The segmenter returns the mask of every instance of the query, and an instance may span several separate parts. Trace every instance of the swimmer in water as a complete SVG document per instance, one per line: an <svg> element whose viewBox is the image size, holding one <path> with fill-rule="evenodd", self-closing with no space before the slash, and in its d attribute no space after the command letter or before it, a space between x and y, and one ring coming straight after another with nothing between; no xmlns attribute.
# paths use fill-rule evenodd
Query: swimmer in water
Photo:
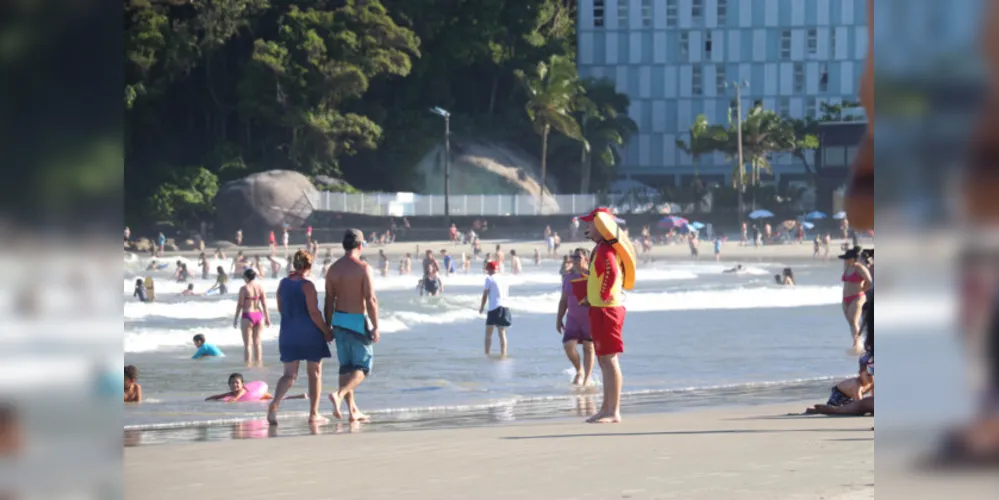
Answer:
<svg viewBox="0 0 999 500"><path fill-rule="evenodd" d="M200 294L194 291L194 284L188 284L186 289L180 293L183 296L196 296L200 295Z"/></svg>
<svg viewBox="0 0 999 500"><path fill-rule="evenodd" d="M141 278L136 280L133 296L137 298L141 302L148 302L147 290L144 285L144 282Z"/></svg>
<svg viewBox="0 0 999 500"><path fill-rule="evenodd" d="M190 275L187 269L186 264L178 260L176 263L177 268L175 272L175 280L178 282L185 282L189 279Z"/></svg>
<svg viewBox="0 0 999 500"><path fill-rule="evenodd" d="M219 290L219 295L225 295L227 292L227 288L228 276L222 266L217 266L217 277L216 282L210 289L205 292L205 295L215 290Z"/></svg>
<svg viewBox="0 0 999 500"><path fill-rule="evenodd" d="M142 390L140 385L137 381L138 373L138 369L133 365L128 365L124 367L124 403L141 403L142 399Z"/></svg>
<svg viewBox="0 0 999 500"><path fill-rule="evenodd" d="M788 267L783 269L782 273L775 275L775 281L778 285L787 286L795 286L793 271Z"/></svg>
<svg viewBox="0 0 999 500"><path fill-rule="evenodd" d="M256 280L256 272L252 269L247 269L243 274L245 285L240 288L233 325L232 327L241 329L244 346L244 361L249 365L252 361L258 365L262 365L261 335L265 326L270 328L271 324L266 301L266 295L261 285Z"/></svg>
<svg viewBox="0 0 999 500"><path fill-rule="evenodd" d="M723 273L739 273L744 272L744 267L740 264L739 263L736 267L728 269L723 271Z"/></svg>
<svg viewBox="0 0 999 500"><path fill-rule="evenodd" d="M198 264L200 265L202 273L202 279L207 280L209 276L210 270L210 266L206 255L203 250L198 257Z"/></svg>
<svg viewBox="0 0 999 500"><path fill-rule="evenodd" d="M244 380L241 373L232 373L229 377L227 383L229 387L230 391L220 394L210 396L204 401L215 401L222 400L229 398L228 402L235 402L247 392L244 386ZM297 395L283 397L283 400L294 399L308 399L304 393ZM258 400L273 400L273 395L265 392Z"/></svg>

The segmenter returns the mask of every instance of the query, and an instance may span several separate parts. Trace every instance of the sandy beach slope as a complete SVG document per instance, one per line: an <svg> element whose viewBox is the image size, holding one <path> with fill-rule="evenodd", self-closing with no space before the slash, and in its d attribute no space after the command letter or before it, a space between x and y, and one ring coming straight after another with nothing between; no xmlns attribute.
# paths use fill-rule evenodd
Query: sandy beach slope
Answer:
<svg viewBox="0 0 999 500"><path fill-rule="evenodd" d="M332 424L319 429L325 435L125 448L124 457L125 497L129 499L198 499L349 498L382 499L418 498L439 499L612 499L761 500L874 499L874 438L872 418L845 418L786 416L802 410L807 403L796 404L716 409L688 413L627 415L622 425L592 426L575 419L490 427L367 433Z"/></svg>

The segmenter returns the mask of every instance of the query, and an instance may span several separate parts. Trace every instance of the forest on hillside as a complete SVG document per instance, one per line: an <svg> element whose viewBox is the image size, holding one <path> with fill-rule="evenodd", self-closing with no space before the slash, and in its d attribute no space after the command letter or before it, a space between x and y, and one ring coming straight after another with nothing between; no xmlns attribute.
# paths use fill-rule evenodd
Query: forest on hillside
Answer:
<svg viewBox="0 0 999 500"><path fill-rule="evenodd" d="M486 139L514 145L539 158L545 147L549 176L590 191L610 179L618 146L637 130L626 114L629 101L608 82L581 82L576 71L576 0L125 0L126 213L132 222L204 218L211 215L212 200L221 183L263 170L286 169L343 179L355 189L370 191L417 191L413 168L422 155L443 139L443 120L428 110L435 105L451 111L452 139ZM592 183L579 185L580 164L592 166ZM580 99L588 90L592 100Z"/></svg>

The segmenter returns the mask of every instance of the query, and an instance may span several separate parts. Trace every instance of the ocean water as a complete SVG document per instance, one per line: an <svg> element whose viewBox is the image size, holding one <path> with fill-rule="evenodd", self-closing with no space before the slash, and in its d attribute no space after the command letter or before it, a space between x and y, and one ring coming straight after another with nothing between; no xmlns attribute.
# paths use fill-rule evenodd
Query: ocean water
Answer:
<svg viewBox="0 0 999 500"><path fill-rule="evenodd" d="M812 398L823 402L834 379L854 373L857 361L844 353L850 344L849 332L840 307L839 261L793 264L798 287L777 287L772 278L785 263L752 264L741 274L722 273L733 265L710 262L657 262L640 267L636 289L626 294L625 352L623 358L625 411L679 411L697 407L772 403ZM554 324L561 283L554 260L535 266L528 262L522 275L509 275L513 324L508 333L509 357L501 361L483 356L484 317L477 313L484 277L473 262L473 274L443 277L446 293L440 297L420 297L416 289L418 275L375 277L381 312L381 341L377 346L373 373L357 392L357 403L373 420L368 429L414 428L429 425L459 425L540 418L586 416L599 404L599 387L580 389L570 385L574 373L563 352ZM125 259L124 362L138 366L145 400L141 405L125 405L125 434L144 443L266 435L265 403L227 404L203 401L206 396L226 391L228 374L241 371L246 381L263 380L273 387L282 372L277 350L276 279L263 279L275 325L263 332L264 367L244 367L240 332L232 327L237 288L235 283L227 296L181 297L185 285L171 282L172 268L150 272L157 280L157 302L144 304L130 298L136 278L146 275L144 258ZM289 400L281 405L282 433L308 433L306 400ZM224 358L193 361L192 336L200 332L227 354ZM331 407L324 395L337 383L336 355L324 364L323 414L330 417ZM304 366L292 394L306 391ZM213 281L195 279L195 290L204 291Z"/></svg>

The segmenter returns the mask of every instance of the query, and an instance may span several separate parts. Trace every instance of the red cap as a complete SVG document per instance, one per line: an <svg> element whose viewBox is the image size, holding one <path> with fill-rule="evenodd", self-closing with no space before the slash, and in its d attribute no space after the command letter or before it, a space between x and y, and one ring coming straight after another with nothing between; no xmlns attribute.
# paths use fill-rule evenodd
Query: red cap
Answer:
<svg viewBox="0 0 999 500"><path fill-rule="evenodd" d="M609 208L603 207L598 207L592 211L587 215L581 216L579 217L582 221L587 222L592 222L594 219L597 213L605 213L613 216L613 214Z"/></svg>
<svg viewBox="0 0 999 500"><path fill-rule="evenodd" d="M498 263L495 261L487 261L485 265L485 269L489 271L496 271L498 268Z"/></svg>

